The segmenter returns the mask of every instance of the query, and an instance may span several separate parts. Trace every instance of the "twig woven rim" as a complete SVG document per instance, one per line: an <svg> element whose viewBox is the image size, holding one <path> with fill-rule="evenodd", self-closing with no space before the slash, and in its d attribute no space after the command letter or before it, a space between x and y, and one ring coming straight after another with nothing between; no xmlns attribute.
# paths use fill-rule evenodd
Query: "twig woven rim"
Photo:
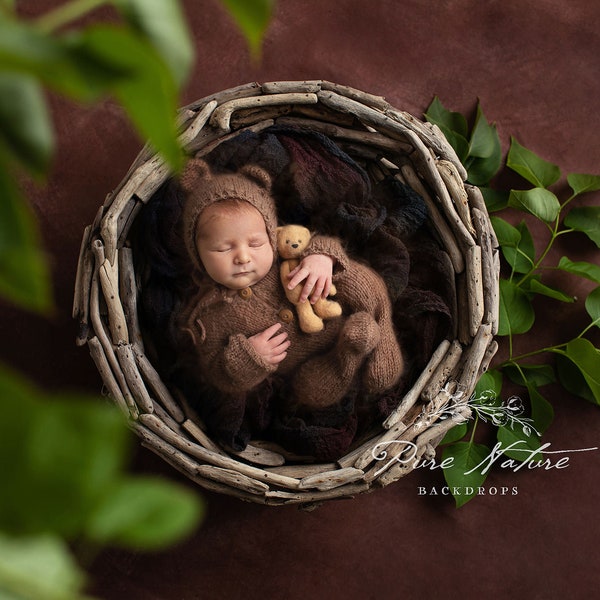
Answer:
<svg viewBox="0 0 600 600"><path fill-rule="evenodd" d="M181 143L189 155L204 156L221 143L249 130L258 132L276 123L304 127L324 134L352 148L354 154L374 163L384 173L392 173L422 196L428 208L430 228L446 252L455 274L457 302L453 338L444 340L434 352L424 370L377 432L335 463L294 464L285 454L255 440L243 453L228 453L211 440L184 398L175 398L145 354L137 313L137 292L132 249L125 242L138 212L172 174L164 162L147 147L142 150L117 188L107 196L93 223L85 228L79 257L72 316L80 323L78 345L87 345L107 391L145 445L205 489L268 505L301 504L310 506L328 499L352 497L387 485L412 471L420 458L431 458L445 433L460 420L470 416L467 400L497 350L499 247L479 188L465 183L467 173L439 129L389 105L384 99L349 87L318 80L245 84L202 99L180 109ZM453 418L439 418L446 408L452 408Z"/></svg>

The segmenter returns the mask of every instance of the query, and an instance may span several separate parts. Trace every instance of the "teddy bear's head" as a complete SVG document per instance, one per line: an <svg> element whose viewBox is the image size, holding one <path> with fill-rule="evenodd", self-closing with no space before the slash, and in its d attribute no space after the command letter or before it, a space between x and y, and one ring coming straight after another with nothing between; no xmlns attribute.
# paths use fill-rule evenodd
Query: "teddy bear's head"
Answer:
<svg viewBox="0 0 600 600"><path fill-rule="evenodd" d="M277 248L279 256L284 259L289 259L299 257L307 246L311 237L311 232L306 228L299 225L285 225L277 228Z"/></svg>

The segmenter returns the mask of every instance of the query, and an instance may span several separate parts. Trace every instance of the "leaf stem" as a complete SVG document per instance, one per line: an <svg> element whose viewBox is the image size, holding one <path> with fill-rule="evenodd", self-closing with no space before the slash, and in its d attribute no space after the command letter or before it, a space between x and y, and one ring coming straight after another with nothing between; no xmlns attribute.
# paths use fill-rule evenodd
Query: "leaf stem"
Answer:
<svg viewBox="0 0 600 600"><path fill-rule="evenodd" d="M40 17L35 21L35 25L43 32L49 34L54 32L80 18L95 9L107 3L107 0L73 0L52 10Z"/></svg>
<svg viewBox="0 0 600 600"><path fill-rule="evenodd" d="M558 235L558 230L560 219L560 212L557 216L553 227L547 226L549 227L551 236L545 248L539 257L535 262L529 272L524 275L516 284L517 287L519 287L526 281L531 278L540 267L545 258L551 249Z"/></svg>

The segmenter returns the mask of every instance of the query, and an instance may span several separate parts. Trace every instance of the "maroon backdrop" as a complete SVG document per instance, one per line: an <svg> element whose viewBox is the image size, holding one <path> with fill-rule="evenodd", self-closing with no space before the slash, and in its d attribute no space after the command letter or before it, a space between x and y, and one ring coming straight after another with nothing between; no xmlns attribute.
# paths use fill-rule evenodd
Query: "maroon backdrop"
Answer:
<svg viewBox="0 0 600 600"><path fill-rule="evenodd" d="M485 488L517 487L517 495L482 495L457 511L450 496L419 496L419 487L443 486L441 472L417 472L384 489L351 501L330 502L310 514L291 507L267 508L204 492L208 518L193 537L167 552L148 555L107 549L91 566L94 595L109 600L161 600L291 598L485 598L590 598L600 583L597 562L600 452L574 454L567 470L515 472L494 469ZM393 105L420 117L435 94L451 109L472 113L478 98L489 120L497 122L505 152L511 135L567 172L600 173L600 29L600 4L595 0L437 0L371 0L280 0L266 39L261 63L253 66L240 35L215 0L184 2L199 56L181 104L248 81L325 79L384 96ZM81 234L106 195L120 181L142 145L113 102L86 109L52 97L59 148L48 186L30 191L53 270L56 312L49 321L3 306L0 318L1 358L48 389L100 390L100 379L86 350L74 347L75 327L70 318L73 283ZM555 406L556 418L546 436L554 451L599 446L599 409L552 386L544 390ZM586 321L583 299L592 286L584 282L572 290L581 300L571 305L540 301L531 346L568 340ZM554 255L598 262L598 249L582 236L575 241L563 237ZM195 487L148 451L139 449L134 469L158 474ZM29 1L22 6L33 14L57 2ZM599 193L587 195L581 203L598 205ZM536 231L537 244L544 232Z"/></svg>

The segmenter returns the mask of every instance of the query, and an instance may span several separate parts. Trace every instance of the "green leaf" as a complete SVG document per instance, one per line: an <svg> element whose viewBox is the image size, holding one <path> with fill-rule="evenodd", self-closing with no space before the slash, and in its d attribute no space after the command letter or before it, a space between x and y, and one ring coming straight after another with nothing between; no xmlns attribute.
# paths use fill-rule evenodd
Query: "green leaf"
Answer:
<svg viewBox="0 0 600 600"><path fill-rule="evenodd" d="M476 157L469 160L467 164L468 177L468 181L474 185L481 186L487 185L498 171L502 162L500 151L500 146L498 146L498 152L486 158L480 158Z"/></svg>
<svg viewBox="0 0 600 600"><path fill-rule="evenodd" d="M46 535L22 538L10 537L0 533L0 597L4 600L83 600L84 596L80 594L85 582L85 576L71 555L65 543L57 537Z"/></svg>
<svg viewBox="0 0 600 600"><path fill-rule="evenodd" d="M176 84L164 61L150 43L131 30L103 25L93 26L83 30L77 30L56 38L21 24L7 24L0 21L0 64L7 69L32 75L51 88L78 100L93 101L107 94L113 95L122 105L143 139L147 139L176 171L183 161L177 138L177 131L175 119L178 101Z"/></svg>
<svg viewBox="0 0 600 600"><path fill-rule="evenodd" d="M502 190L497 190L487 187L480 187L483 196L488 210L490 212L494 212L502 210L508 206L509 192Z"/></svg>
<svg viewBox="0 0 600 600"><path fill-rule="evenodd" d="M554 419L554 410L552 406L539 392L536 385L530 382L528 386L529 397L531 406L531 416L535 429L542 435L548 428Z"/></svg>
<svg viewBox="0 0 600 600"><path fill-rule="evenodd" d="M596 175L576 174L569 174L567 177L567 181L572 189L575 196L586 192L590 192L600 190L600 176Z"/></svg>
<svg viewBox="0 0 600 600"><path fill-rule="evenodd" d="M471 134L469 146L469 155L474 157L483 158L488 158L498 153L501 146L498 134L495 126L489 124L479 104L478 103L475 123Z"/></svg>
<svg viewBox="0 0 600 600"><path fill-rule="evenodd" d="M441 441L439 445L444 445L448 444L453 443L461 439L467 434L468 429L468 425L465 421L465 423L460 423L456 425L449 430Z"/></svg>
<svg viewBox="0 0 600 600"><path fill-rule="evenodd" d="M449 143L455 151L461 163L465 164L468 158L468 142L466 138L442 125L437 125L444 135Z"/></svg>
<svg viewBox="0 0 600 600"><path fill-rule="evenodd" d="M174 82L163 62L147 43L125 30L102 26L87 29L71 41L79 53L91 56L100 63L106 64L118 71L127 72L129 76L116 79L113 83L111 91L126 110L130 119L144 138L148 138L150 142L174 169L178 169L183 161L181 149L178 143L175 119L177 104L177 95Z"/></svg>
<svg viewBox="0 0 600 600"><path fill-rule="evenodd" d="M490 452L489 448L485 445L468 442L457 442L445 447L442 454L442 460L452 459L450 466L444 469L444 477L454 496L457 508L462 506L477 494L477 490L485 481L487 474L476 469L488 456ZM455 488L458 493L454 494Z"/></svg>
<svg viewBox="0 0 600 600"><path fill-rule="evenodd" d="M490 369L481 376L476 385L473 394L475 399L485 394L492 393L495 398L500 398L503 380L501 371Z"/></svg>
<svg viewBox="0 0 600 600"><path fill-rule="evenodd" d="M180 86L187 80L193 63L194 51L188 28L178 0L112 0L133 28L145 36L151 43L168 66L176 82Z"/></svg>
<svg viewBox="0 0 600 600"><path fill-rule="evenodd" d="M600 284L600 266L598 265L586 262L574 262L563 256L558 263L558 268L569 273L580 276Z"/></svg>
<svg viewBox="0 0 600 600"><path fill-rule="evenodd" d="M87 532L91 539L104 544L116 544L130 548L150 550L160 548L178 541L198 524L201 515L201 511L197 496L180 486L153 478L137 478L123 481L109 490L103 503L99 505L89 522Z"/></svg>
<svg viewBox="0 0 600 600"><path fill-rule="evenodd" d="M593 323L598 327L600 327L600 287L596 288L590 292L586 299L585 304L586 309L591 318Z"/></svg>
<svg viewBox="0 0 600 600"><path fill-rule="evenodd" d="M466 140L468 133L468 127L466 119L461 113L448 110L441 102L436 95L428 108L424 116L429 122L434 123L440 127L452 132L460 135Z"/></svg>
<svg viewBox="0 0 600 600"><path fill-rule="evenodd" d="M510 380L517 384L529 387L531 385L539 387L556 382L556 376L553 367L550 365L525 364L519 363L519 365L510 364L503 368L503 372L508 376Z"/></svg>
<svg viewBox="0 0 600 600"><path fill-rule="evenodd" d="M537 454L531 455L531 452L539 449L541 445L539 437L533 431L529 431L518 423L509 424L498 427L497 434L497 439L502 445L502 453L510 458L521 462L526 459L537 460L541 460L541 455Z"/></svg>
<svg viewBox="0 0 600 600"><path fill-rule="evenodd" d="M39 237L34 216L7 172L0 152L0 295L18 306L41 313L48 313L52 306L50 276L44 255L39 244Z"/></svg>
<svg viewBox="0 0 600 600"><path fill-rule="evenodd" d="M513 282L500 278L500 303L498 335L510 335L524 333L528 331L533 325L535 318L535 313L526 293L515 285Z"/></svg>
<svg viewBox="0 0 600 600"><path fill-rule="evenodd" d="M564 225L573 229L585 233L600 249L600 206L590 206L586 207L577 207L572 209L567 215L564 220Z"/></svg>
<svg viewBox="0 0 600 600"><path fill-rule="evenodd" d="M244 35L249 46L252 56L257 57L260 55L260 48L262 40L270 21L274 4L274 0L221 0Z"/></svg>
<svg viewBox="0 0 600 600"><path fill-rule="evenodd" d="M541 158L533 152L519 144L516 139L512 136L511 145L507 157L507 166L519 174L535 186L541 188L546 188L556 182L560 177L560 171L559 167Z"/></svg>
<svg viewBox="0 0 600 600"><path fill-rule="evenodd" d="M551 222L556 219L560 211L560 204L557 197L550 191L540 187L537 187L529 190L511 190L508 204L512 207L529 213L546 222Z"/></svg>
<svg viewBox="0 0 600 600"><path fill-rule="evenodd" d="M79 32L59 37L48 35L33 27L18 21L0 21L0 64L4 70L28 75L35 78L52 89L78 100L85 101L96 100L109 89L116 79L128 77L129 73L105 63L101 63L96 59L82 51L76 44L82 38Z"/></svg>
<svg viewBox="0 0 600 600"><path fill-rule="evenodd" d="M0 73L0 143L6 147L12 156L18 160L25 168L38 175L43 174L48 168L54 145L53 130L47 110L43 94L38 84L32 77L15 73L5 73Z"/></svg>
<svg viewBox="0 0 600 600"><path fill-rule="evenodd" d="M530 278L522 287L525 291L538 294L558 300L562 302L570 303L574 302L574 298L559 290L542 283L534 278Z"/></svg>
<svg viewBox="0 0 600 600"><path fill-rule="evenodd" d="M568 343L564 350L553 350L557 355L557 363L559 379L564 387L570 392L596 404L600 405L600 352L588 339L578 338Z"/></svg>
<svg viewBox="0 0 600 600"><path fill-rule="evenodd" d="M493 216L490 219L505 259L515 272L522 273L528 273L534 265L535 257L535 249L532 236L525 222L521 222L518 227L514 227L503 219L499 217Z"/></svg>

